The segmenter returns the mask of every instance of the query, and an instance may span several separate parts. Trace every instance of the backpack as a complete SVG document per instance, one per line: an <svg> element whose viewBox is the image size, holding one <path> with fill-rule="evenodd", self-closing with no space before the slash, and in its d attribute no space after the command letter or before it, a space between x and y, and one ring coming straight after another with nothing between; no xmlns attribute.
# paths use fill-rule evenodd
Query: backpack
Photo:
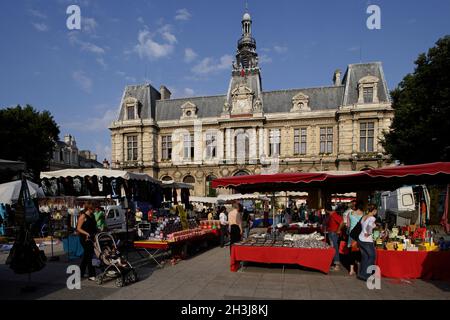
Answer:
<svg viewBox="0 0 450 320"><path fill-rule="evenodd" d="M361 225L362 217L357 224L355 226L350 232L350 236L353 240L358 241L360 235L362 231L362 223Z"/></svg>

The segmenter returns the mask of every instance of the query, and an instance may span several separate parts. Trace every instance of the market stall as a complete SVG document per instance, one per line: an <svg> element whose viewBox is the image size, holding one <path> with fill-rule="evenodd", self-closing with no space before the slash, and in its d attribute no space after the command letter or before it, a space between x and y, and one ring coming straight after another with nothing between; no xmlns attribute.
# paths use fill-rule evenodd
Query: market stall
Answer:
<svg viewBox="0 0 450 320"><path fill-rule="evenodd" d="M441 184L448 185L450 181L450 163L443 162L419 165L391 167L360 172L325 172L247 176L218 179L213 181L212 188L229 188L242 193L265 192L274 194L279 191L302 191L319 190L331 196L334 193L339 194L358 191L394 190L406 184ZM378 249L377 263L381 268L382 275L386 277L405 278L448 279L449 251L450 245L443 245L437 246L431 229L421 228L412 225L406 230L384 230L384 235L380 232L374 235ZM261 249L257 246L244 246L244 250L241 243L231 249L237 251L231 262L232 266L236 266L236 261L254 260L260 262L273 263L282 259L278 257L279 248L272 250L268 248ZM448 218L449 192L447 187L447 197L445 201L445 212L441 223L448 228L449 224ZM320 251L320 253L325 256L326 251Z"/></svg>
<svg viewBox="0 0 450 320"><path fill-rule="evenodd" d="M156 226L153 226L152 232L147 240L135 241L133 246L137 249L142 249L147 255L149 259L155 261L159 266L163 266L158 260L159 256L165 254L170 254L173 259L173 263L178 259L184 259L188 254L189 249L195 248L210 242L218 243L218 239L220 230L218 221L201 221L199 225L193 220L187 221L188 225L184 225L183 221L183 216L181 213L181 217L173 218L160 218Z"/></svg>
<svg viewBox="0 0 450 320"><path fill-rule="evenodd" d="M232 246L230 268L232 272L236 272L239 268L241 262L252 262L268 264L293 264L328 273L335 253L334 249L330 248L323 240L325 239L316 233L311 235L287 235L283 237L274 238L262 237L252 237L236 245Z"/></svg>

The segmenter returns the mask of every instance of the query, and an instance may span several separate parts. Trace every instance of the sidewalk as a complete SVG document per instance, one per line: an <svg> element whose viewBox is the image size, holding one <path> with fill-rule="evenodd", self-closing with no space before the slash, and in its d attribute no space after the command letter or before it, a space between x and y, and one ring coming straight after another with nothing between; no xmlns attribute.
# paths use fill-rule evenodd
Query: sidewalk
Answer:
<svg viewBox="0 0 450 320"><path fill-rule="evenodd" d="M172 266L168 264L162 269L156 268L151 264L146 264L137 268L140 281L124 288L116 288L113 281L99 286L94 282L82 280L82 290L68 290L66 286L66 269L68 265L67 260L63 258L60 262L48 262L46 267L39 272L32 274L31 281L38 289L32 293L21 293L20 289L27 284L27 275L15 275L3 261L7 255L0 253L0 299L72 299L83 300L98 299L117 300L128 299L213 300L290 299L398 299L450 299L450 283L415 280L406 281L382 279L381 290L368 290L365 283L349 276L343 271L326 275L312 271L306 271L296 267L285 268L284 274L282 268L263 265L253 265L246 267L243 272L233 273L229 271L229 248L215 248ZM70 262L75 265L78 260Z"/></svg>

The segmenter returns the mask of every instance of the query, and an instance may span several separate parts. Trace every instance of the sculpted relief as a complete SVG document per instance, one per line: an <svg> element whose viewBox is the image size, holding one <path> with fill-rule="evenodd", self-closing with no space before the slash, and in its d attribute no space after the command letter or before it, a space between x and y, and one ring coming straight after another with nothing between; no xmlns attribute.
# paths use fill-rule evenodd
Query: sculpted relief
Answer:
<svg viewBox="0 0 450 320"><path fill-rule="evenodd" d="M231 113L232 115L245 114L251 114L253 111L253 101L254 95L253 91L244 84L239 84L232 92L232 108Z"/></svg>

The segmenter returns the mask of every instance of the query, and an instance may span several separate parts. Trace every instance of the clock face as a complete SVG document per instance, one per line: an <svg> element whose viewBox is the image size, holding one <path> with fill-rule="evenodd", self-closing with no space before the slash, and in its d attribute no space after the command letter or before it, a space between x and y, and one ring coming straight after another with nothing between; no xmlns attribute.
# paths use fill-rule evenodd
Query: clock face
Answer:
<svg viewBox="0 0 450 320"><path fill-rule="evenodd" d="M248 112L249 107L248 100L246 99L239 99L235 101L235 104L233 109L233 113L241 113Z"/></svg>

